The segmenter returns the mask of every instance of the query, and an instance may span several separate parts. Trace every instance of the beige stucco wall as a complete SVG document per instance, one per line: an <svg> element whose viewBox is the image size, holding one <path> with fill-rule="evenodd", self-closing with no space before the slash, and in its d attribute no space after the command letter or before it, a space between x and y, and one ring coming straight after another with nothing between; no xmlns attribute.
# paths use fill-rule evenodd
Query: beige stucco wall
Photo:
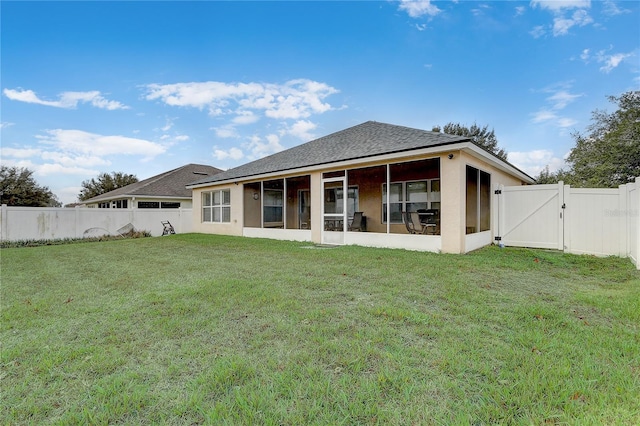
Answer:
<svg viewBox="0 0 640 426"><path fill-rule="evenodd" d="M218 234L229 235L242 236L243 220L243 186L239 184L225 185L213 186L205 188L197 188L193 190L193 196L192 200L193 204L193 232L200 233ZM202 193L213 190L223 190L229 189L231 198L230 223L220 223L202 222Z"/></svg>
<svg viewBox="0 0 640 426"><path fill-rule="evenodd" d="M491 190L500 184L507 186L521 185L525 183L517 178L464 151L454 151L452 160L448 158L446 152L441 158L441 219L442 253L465 253L466 178L466 166L469 165L483 171L488 172L491 176ZM491 212L492 220L495 213L492 207Z"/></svg>
<svg viewBox="0 0 640 426"><path fill-rule="evenodd" d="M319 244L321 241L321 230L323 222L321 212L321 205L322 183L322 172L311 173L311 230L312 242Z"/></svg>

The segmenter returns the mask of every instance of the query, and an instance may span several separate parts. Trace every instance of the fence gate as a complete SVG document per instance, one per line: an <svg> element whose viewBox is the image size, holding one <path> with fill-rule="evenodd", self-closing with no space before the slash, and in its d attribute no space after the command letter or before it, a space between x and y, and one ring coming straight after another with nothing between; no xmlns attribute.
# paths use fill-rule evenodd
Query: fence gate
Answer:
<svg viewBox="0 0 640 426"><path fill-rule="evenodd" d="M537 248L564 249L564 211L565 207L563 181L557 184L545 185L515 186L505 187L501 184L494 192L494 205L496 205L497 217L494 223L496 239L505 245Z"/></svg>

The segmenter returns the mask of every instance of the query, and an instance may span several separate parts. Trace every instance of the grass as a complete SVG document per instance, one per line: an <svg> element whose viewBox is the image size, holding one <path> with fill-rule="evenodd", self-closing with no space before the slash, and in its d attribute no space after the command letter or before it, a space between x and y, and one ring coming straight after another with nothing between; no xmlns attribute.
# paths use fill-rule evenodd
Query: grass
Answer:
<svg viewBox="0 0 640 426"><path fill-rule="evenodd" d="M627 259L576 256L540 250L486 248L468 255L446 255L356 247L310 248L310 244L194 234L165 237L1 250L1 424L195 424L336 425L553 424L640 425L640 274Z"/></svg>

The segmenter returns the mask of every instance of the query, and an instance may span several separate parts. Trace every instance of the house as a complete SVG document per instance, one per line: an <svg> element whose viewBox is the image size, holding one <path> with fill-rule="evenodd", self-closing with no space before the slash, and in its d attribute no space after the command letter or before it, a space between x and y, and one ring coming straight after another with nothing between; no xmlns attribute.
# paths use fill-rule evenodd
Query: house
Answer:
<svg viewBox="0 0 640 426"><path fill-rule="evenodd" d="M187 186L193 190L193 232L293 240L335 245L350 244L452 253L464 253L493 243L493 219L492 190L501 185L522 185L535 183L530 176L473 143L470 138L369 121L243 165L193 182ZM362 223L353 228L354 218L359 221L362 215Z"/></svg>
<svg viewBox="0 0 640 426"><path fill-rule="evenodd" d="M196 180L222 172L221 170L211 166L198 164L189 164L149 178L80 202L81 206L93 208L165 209L192 208L192 190L186 189L186 185Z"/></svg>

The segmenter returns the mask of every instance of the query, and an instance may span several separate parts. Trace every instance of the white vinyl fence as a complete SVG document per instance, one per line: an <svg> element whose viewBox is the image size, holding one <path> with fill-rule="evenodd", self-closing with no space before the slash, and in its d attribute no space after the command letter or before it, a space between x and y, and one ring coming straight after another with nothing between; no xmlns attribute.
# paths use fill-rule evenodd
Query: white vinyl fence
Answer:
<svg viewBox="0 0 640 426"><path fill-rule="evenodd" d="M46 240L93 237L104 235L118 235L118 230L123 228L130 224L138 231L148 231L154 236L161 236L164 229L161 221L169 221L173 227L176 233L187 233L192 231L192 209L104 209L75 207L77 208L46 208L24 207L10 207L2 205L0 213L0 240L5 241L32 240Z"/></svg>
<svg viewBox="0 0 640 426"><path fill-rule="evenodd" d="M590 254L598 256L613 256L630 257L639 270L638 246L640 241L640 178L636 178L635 182L620 186L614 189L595 189L573 188L562 183L550 185L540 185L509 187L500 186L495 193L494 205L497 206L494 225L496 239L506 246L513 246L556 249L575 254Z"/></svg>

